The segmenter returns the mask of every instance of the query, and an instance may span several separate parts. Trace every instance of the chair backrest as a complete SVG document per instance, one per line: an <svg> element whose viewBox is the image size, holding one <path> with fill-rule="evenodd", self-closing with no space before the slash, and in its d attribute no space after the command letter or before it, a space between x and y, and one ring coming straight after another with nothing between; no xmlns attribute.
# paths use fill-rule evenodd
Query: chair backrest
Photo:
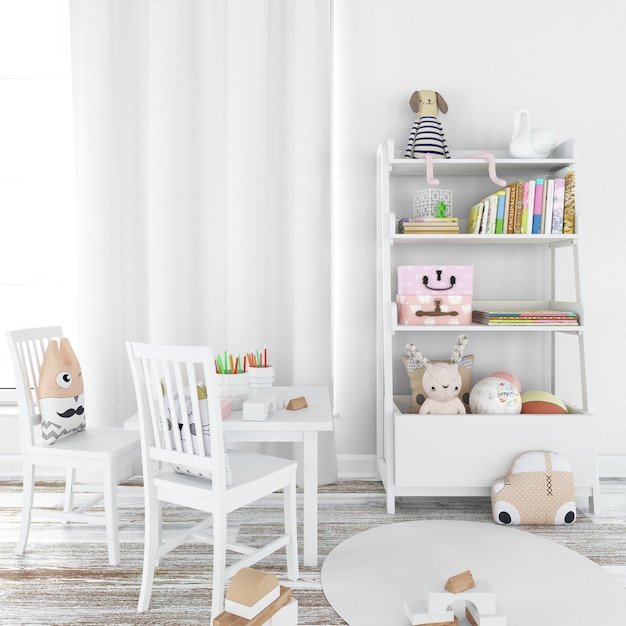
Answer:
<svg viewBox="0 0 626 626"><path fill-rule="evenodd" d="M221 421L221 410L213 350L209 347L159 345L133 342L126 342L137 399L144 470L149 476L159 462L169 463L180 471L212 478L213 489L225 489L226 460Z"/></svg>
<svg viewBox="0 0 626 626"><path fill-rule="evenodd" d="M48 343L54 339L59 340L63 337L62 328L58 326L51 326L7 331L6 334L14 370L20 423L20 436L22 448L34 444L34 427L41 423L41 416L39 412L37 397L37 390L39 383L39 371Z"/></svg>

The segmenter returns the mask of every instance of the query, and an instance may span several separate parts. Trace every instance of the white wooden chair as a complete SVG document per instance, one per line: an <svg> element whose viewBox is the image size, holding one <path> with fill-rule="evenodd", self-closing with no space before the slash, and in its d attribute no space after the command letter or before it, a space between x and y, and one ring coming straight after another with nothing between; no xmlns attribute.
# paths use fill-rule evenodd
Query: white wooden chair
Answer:
<svg viewBox="0 0 626 626"><path fill-rule="evenodd" d="M125 431L121 428L97 428L89 425L89 409L87 405L85 430L71 434L50 445L45 443L36 434L41 422L36 393L39 380L39 371L45 350L50 340L63 337L61 326L12 330L6 333L15 373L20 429L21 453L23 472L23 498L21 527L15 554L25 554L32 517L58 519L65 523L76 522L105 525L106 529L109 563L117 566L120 561L117 514L117 490L118 470L125 465L131 466L139 457L139 437L137 433ZM65 469L66 483L64 509L54 508L34 508L34 491L37 466ZM95 476L98 472L102 477L102 484L87 486L76 483L76 470ZM92 492L88 501L74 508L74 495L78 492ZM88 512L93 506L104 500L104 514Z"/></svg>
<svg viewBox="0 0 626 626"><path fill-rule="evenodd" d="M145 502L145 548L142 582L137 610L144 611L149 607L155 571L160 558L187 541L197 541L213 545L213 577L211 613L213 618L223 611L225 582L243 567L248 567L281 548L286 548L288 578L295 581L298 577L298 562L296 528L296 462L271 456L234 450L225 452L220 403L213 350L209 347L165 346L128 342L127 346L137 396L144 476ZM227 541L227 514L282 489L283 495L285 533L264 547L254 548ZM210 514L201 522L173 537L162 539L161 507L165 503L187 507ZM239 553L238 560L226 566L227 550ZM227 485L227 463L230 469L233 484Z"/></svg>

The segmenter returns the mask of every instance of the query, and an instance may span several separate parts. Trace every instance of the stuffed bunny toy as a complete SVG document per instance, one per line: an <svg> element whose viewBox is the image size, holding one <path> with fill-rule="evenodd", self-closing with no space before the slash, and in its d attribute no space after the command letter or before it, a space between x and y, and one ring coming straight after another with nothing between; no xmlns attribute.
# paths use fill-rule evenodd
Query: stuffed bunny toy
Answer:
<svg viewBox="0 0 626 626"><path fill-rule="evenodd" d="M420 409L420 414L466 414L466 409L459 396L462 384L461 376L458 367L469 338L466 334L458 335L450 362L441 362L433 363L421 354L413 344L407 344L406 349L410 357L416 360L425 370L422 381L424 393L427 397Z"/></svg>

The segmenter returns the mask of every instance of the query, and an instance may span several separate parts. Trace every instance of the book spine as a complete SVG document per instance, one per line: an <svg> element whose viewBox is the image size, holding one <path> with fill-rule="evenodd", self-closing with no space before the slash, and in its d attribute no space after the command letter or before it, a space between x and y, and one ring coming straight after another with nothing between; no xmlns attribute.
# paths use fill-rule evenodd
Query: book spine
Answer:
<svg viewBox="0 0 626 626"><path fill-rule="evenodd" d="M489 202L486 198L482 202L483 207L482 212L480 225L479 232L481 234L487 234L487 226L489 211Z"/></svg>
<svg viewBox="0 0 626 626"><path fill-rule="evenodd" d="M505 205L506 199L506 194L504 191L496 192L496 194L498 201L497 207L495 228L494 233L497 234L502 234L505 232L504 227Z"/></svg>
<svg viewBox="0 0 626 626"><path fill-rule="evenodd" d="M513 233L516 234L522 234L523 212L523 204L524 196L523 198L524 191L525 181L519 180L516 185L516 202L514 214Z"/></svg>
<svg viewBox="0 0 626 626"><path fill-rule="evenodd" d="M575 171L566 173L565 178L565 186L564 209L564 215L563 234L575 234Z"/></svg>
<svg viewBox="0 0 626 626"><path fill-rule="evenodd" d="M495 230L497 211L498 201L498 197L496 194L492 194L487 198L488 206L488 213L486 234L494 234Z"/></svg>
<svg viewBox="0 0 626 626"><path fill-rule="evenodd" d="M556 178L554 186L554 200L552 222L552 226L551 230L552 234L563 234L563 228L564 199L565 189L565 178Z"/></svg>
<svg viewBox="0 0 626 626"><path fill-rule="evenodd" d="M534 217L534 203L536 180L528 180L528 204L527 209L525 230L525 234L532 234L532 229Z"/></svg>
<svg viewBox="0 0 626 626"><path fill-rule="evenodd" d="M544 179L537 179L535 182L535 191L534 202L533 217L532 234L541 234L541 223L543 211L544 189Z"/></svg>
<svg viewBox="0 0 626 626"><path fill-rule="evenodd" d="M480 207L482 203L477 203L471 207L468 220L468 224L466 232L468 234L478 234L479 219L480 213Z"/></svg>
<svg viewBox="0 0 626 626"><path fill-rule="evenodd" d="M509 191L508 202L508 209L506 229L505 232L508 234L513 234L514 230L515 213L515 209L517 200L517 183L513 183L508 186Z"/></svg>
<svg viewBox="0 0 626 626"><path fill-rule="evenodd" d="M544 218L542 221L543 226L542 233L547 234L551 234L553 209L554 195L554 179L548 179L546 186L546 192L545 196L546 198L544 214Z"/></svg>

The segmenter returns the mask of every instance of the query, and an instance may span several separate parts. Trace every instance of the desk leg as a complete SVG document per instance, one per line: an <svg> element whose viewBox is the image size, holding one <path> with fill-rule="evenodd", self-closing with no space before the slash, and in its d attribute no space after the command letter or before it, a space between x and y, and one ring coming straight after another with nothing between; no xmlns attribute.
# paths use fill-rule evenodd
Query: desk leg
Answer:
<svg viewBox="0 0 626 626"><path fill-rule="evenodd" d="M303 556L303 562L305 566L318 566L318 432L305 432L303 439Z"/></svg>

